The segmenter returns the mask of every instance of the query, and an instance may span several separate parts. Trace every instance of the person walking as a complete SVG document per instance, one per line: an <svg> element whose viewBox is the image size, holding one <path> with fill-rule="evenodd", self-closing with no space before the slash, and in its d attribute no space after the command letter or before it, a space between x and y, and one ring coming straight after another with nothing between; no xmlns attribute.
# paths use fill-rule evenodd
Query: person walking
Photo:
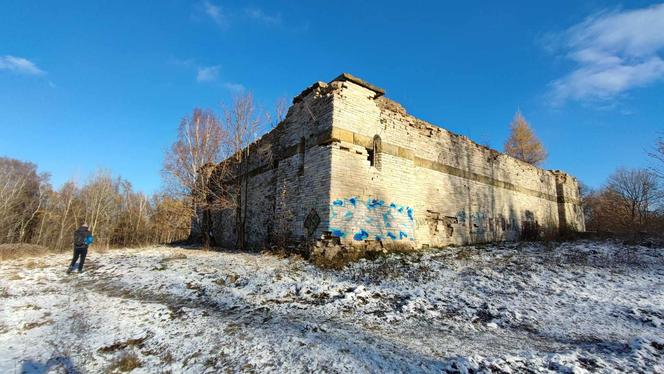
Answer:
<svg viewBox="0 0 664 374"><path fill-rule="evenodd" d="M93 243L94 239L93 235L89 230L87 223L83 223L74 233L74 251L73 258L69 267L66 273L71 273L74 269L76 262L80 259L78 266L78 272L81 273L82 272L89 245Z"/></svg>

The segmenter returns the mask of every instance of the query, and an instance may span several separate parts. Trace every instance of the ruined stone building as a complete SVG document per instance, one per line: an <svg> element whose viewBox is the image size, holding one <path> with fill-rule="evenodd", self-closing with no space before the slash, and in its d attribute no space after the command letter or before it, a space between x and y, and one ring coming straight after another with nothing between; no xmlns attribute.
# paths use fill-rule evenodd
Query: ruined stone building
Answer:
<svg viewBox="0 0 664 374"><path fill-rule="evenodd" d="M473 142L465 136L458 135L409 115L401 105L385 97L383 90L348 74L343 74L328 83L317 82L295 97L284 121L252 145L248 182L242 198L246 200L246 239L251 246L263 246L278 240L300 241L334 237L347 244L361 244L370 241L411 246L416 248L519 239L527 228L537 228L541 232L556 232L563 229L584 231L584 220L580 204L579 185L574 177L558 170L544 170ZM234 209L214 213L212 231L217 244L234 245L237 233Z"/></svg>

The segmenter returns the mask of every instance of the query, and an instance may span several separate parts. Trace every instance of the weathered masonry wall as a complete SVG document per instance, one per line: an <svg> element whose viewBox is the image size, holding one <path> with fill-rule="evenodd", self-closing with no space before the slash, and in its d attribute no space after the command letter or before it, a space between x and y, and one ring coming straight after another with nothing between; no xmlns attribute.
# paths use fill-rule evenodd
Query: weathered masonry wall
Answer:
<svg viewBox="0 0 664 374"><path fill-rule="evenodd" d="M543 170L475 143L466 138L412 117L398 104L385 98L382 90L349 75L343 75L328 84L318 82L297 97L284 122L258 142L251 154L270 153L273 159L268 163L256 156L251 168L249 185L242 197L248 197L247 239L256 246L270 242L277 238L303 240L333 235L349 245L374 241L419 247L518 239L526 229L538 227L551 232L569 228L580 231L585 229L579 202L579 189L577 180L564 172ZM234 241L234 212L223 212L215 218L215 240L231 245Z"/></svg>
<svg viewBox="0 0 664 374"><path fill-rule="evenodd" d="M536 225L555 233L562 226L581 231L585 229L579 202L578 182L566 173L543 170L472 142L468 139L409 116L400 105L383 97L381 92L366 86L360 81L346 80L334 82L333 138L337 139L332 148L330 231L347 242L355 242L359 239L379 240L385 242L409 242L416 247L518 239L525 228Z"/></svg>
<svg viewBox="0 0 664 374"><path fill-rule="evenodd" d="M250 146L249 175L246 188L242 186L242 198L240 206L243 207L246 200L247 210L227 209L214 214L212 231L215 241L220 245L232 247L236 244L238 229L236 223L237 214L246 217L245 230L247 243L253 247L264 247L274 243L290 241L299 241L314 237L320 237L328 223L329 212L330 160L330 145L320 140L321 134L328 137L332 119L332 96L324 88L325 84L315 84L295 99L284 120L274 129ZM305 220L312 211L315 212L314 223L317 216L319 223L313 231L309 232L304 227Z"/></svg>

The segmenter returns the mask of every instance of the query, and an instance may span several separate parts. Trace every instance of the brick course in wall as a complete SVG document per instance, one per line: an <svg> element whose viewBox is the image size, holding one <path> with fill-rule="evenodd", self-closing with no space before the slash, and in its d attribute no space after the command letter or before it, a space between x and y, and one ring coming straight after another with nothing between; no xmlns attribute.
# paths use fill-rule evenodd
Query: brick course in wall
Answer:
<svg viewBox="0 0 664 374"><path fill-rule="evenodd" d="M269 153L270 157L252 157L247 191L243 191L243 198L247 198L247 241L254 246L266 246L280 238L289 241L308 241L332 236L347 244L361 244L370 241L416 247L474 243L499 240L516 240L529 228L538 227L543 231L556 232L562 229L585 230L577 179L563 172L544 170L473 142L469 139L410 116L399 104L384 97L383 90L346 73L329 83L317 82L296 97L284 121L254 144L255 153ZM215 213L213 233L217 242L227 246L235 244L235 209Z"/></svg>

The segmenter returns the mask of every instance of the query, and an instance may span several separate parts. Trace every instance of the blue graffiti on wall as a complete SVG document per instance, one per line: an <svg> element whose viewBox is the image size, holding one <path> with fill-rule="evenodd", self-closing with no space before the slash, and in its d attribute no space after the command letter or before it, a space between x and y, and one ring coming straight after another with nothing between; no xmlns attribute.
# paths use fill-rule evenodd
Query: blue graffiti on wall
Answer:
<svg viewBox="0 0 664 374"><path fill-rule="evenodd" d="M478 233L484 233L489 227L493 220L488 217L485 213L481 212L473 212L469 214L462 210L457 212L456 217L459 224L464 225L466 224L467 220L469 220L472 227L473 232Z"/></svg>
<svg viewBox="0 0 664 374"><path fill-rule="evenodd" d="M330 223L332 235L342 238L352 238L357 241L362 241L367 239L380 240L414 240L414 228L415 224L413 208L395 203L386 204L384 200L370 198L365 201L355 197L334 200L330 207Z"/></svg>
<svg viewBox="0 0 664 374"><path fill-rule="evenodd" d="M487 230L488 226L488 219L486 214L482 212L473 212L473 214L471 214L471 223L473 226L473 231L477 233L482 234Z"/></svg>
<svg viewBox="0 0 664 374"><path fill-rule="evenodd" d="M458 211L456 217L460 225L461 224L465 224L466 222L466 212L462 210L460 211Z"/></svg>

